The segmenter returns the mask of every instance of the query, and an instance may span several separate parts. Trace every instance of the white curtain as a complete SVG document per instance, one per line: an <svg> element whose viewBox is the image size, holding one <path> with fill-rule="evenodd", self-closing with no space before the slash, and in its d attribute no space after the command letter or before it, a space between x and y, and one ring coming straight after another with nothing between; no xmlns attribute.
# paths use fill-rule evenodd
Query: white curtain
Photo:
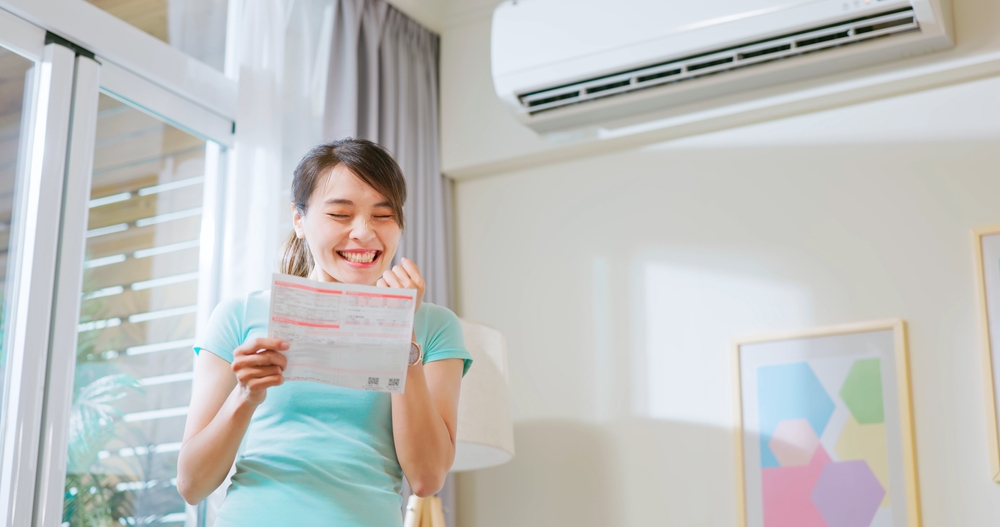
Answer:
<svg viewBox="0 0 1000 527"><path fill-rule="evenodd" d="M224 70L226 53L226 33L218 29L226 27L228 18L227 0L167 0L167 40L172 46L197 59L220 70Z"/></svg>
<svg viewBox="0 0 1000 527"><path fill-rule="evenodd" d="M350 136L372 140L384 146L394 155L406 178L408 197L405 207L406 227L397 257L404 256L414 261L420 268L428 286L425 298L431 302L447 306L451 304L450 251L451 184L441 173L439 156L438 67L439 37L382 0L338 0L333 19L333 37L328 71L326 113L323 130L324 140L334 140Z"/></svg>
<svg viewBox="0 0 1000 527"><path fill-rule="evenodd" d="M230 0L230 40L226 69L238 78L236 146L228 153L227 173L220 189L222 199L220 215L223 227L219 258L216 263L218 300L269 288L271 274L277 269L279 246L291 228L290 193L291 174L300 157L321 140L333 13L333 6L328 0ZM197 521L195 512L190 510L188 525L214 525L216 511L224 498L229 479L207 499L200 513L204 524Z"/></svg>
<svg viewBox="0 0 1000 527"><path fill-rule="evenodd" d="M321 0L238 0L238 10L234 17L239 31L235 42L236 52L231 60L237 64L239 82L236 145L229 158L229 168L223 191L224 231L220 262L219 298L226 298L269 287L271 273L275 272L280 244L291 228L290 195L291 174L300 157L321 140L333 7L329 2Z"/></svg>

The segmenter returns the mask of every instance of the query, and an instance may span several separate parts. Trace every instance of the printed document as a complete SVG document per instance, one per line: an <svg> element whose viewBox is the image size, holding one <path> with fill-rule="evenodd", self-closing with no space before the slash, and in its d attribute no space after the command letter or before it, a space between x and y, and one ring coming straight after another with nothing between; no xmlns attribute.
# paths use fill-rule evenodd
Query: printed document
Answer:
<svg viewBox="0 0 1000 527"><path fill-rule="evenodd" d="M273 274L268 336L288 341L289 349L284 352L288 360L284 373L285 381L313 381L347 388L397 393L404 391L412 335L416 290L320 282L283 274Z"/></svg>

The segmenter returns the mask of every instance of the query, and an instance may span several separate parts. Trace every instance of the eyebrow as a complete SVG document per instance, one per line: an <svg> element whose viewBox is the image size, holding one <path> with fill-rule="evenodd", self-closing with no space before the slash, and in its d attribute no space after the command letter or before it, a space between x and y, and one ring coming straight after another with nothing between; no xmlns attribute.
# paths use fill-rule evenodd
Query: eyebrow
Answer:
<svg viewBox="0 0 1000 527"><path fill-rule="evenodd" d="M346 199L331 199L326 201L325 200L325 204L332 205L342 205L353 206L354 202L350 200ZM387 201L383 201L374 205L374 207L385 207L390 208L392 207L391 203Z"/></svg>

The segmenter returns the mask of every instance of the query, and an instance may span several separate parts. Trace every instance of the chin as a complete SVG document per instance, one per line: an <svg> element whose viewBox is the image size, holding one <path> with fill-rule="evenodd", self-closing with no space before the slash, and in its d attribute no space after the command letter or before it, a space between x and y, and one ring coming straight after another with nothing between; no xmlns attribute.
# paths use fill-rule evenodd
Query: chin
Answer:
<svg viewBox="0 0 1000 527"><path fill-rule="evenodd" d="M348 283L364 285L374 285L381 276L383 271L379 269L368 269L338 268L336 274L328 273L337 280L344 283Z"/></svg>

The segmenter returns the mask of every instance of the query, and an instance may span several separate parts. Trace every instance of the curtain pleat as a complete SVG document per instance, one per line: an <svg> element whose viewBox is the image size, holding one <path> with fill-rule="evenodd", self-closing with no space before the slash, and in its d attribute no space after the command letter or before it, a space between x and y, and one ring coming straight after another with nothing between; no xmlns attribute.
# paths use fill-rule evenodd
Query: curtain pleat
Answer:
<svg viewBox="0 0 1000 527"><path fill-rule="evenodd" d="M328 72L326 111L323 128L325 141L348 137L365 138L381 144L393 154L407 179L408 199L404 209L408 221L396 256L410 258L419 266L428 285L425 300L447 306L451 304L450 245L451 190L449 181L441 175L439 155L438 69L439 37L382 0L341 0L335 2L334 29Z"/></svg>
<svg viewBox="0 0 1000 527"><path fill-rule="evenodd" d="M405 206L406 225L396 258L407 257L419 266L427 284L425 301L451 307L451 280L452 193L450 182L441 174L439 152L439 102L438 97L439 37L382 0L336 0L334 34L328 69L326 111L323 127L324 140L328 141L350 137L369 139L380 144L390 151L399 164L406 180L408 195ZM447 524L454 525L454 484L450 475L439 495L445 504Z"/></svg>

